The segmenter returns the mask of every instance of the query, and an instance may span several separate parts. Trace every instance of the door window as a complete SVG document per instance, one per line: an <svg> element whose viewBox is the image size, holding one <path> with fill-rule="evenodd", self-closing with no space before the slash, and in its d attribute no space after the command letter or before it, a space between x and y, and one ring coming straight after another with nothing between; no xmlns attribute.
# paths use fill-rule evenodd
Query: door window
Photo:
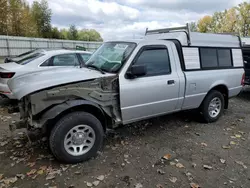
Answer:
<svg viewBox="0 0 250 188"><path fill-rule="evenodd" d="M169 74L171 73L171 69L169 56L168 51L166 48L149 48L151 49L146 49L142 51L142 52L139 56L134 64L135 65L145 65L146 67L147 72L146 76L152 76Z"/></svg>
<svg viewBox="0 0 250 188"><path fill-rule="evenodd" d="M51 58L47 60L39 66L43 67L50 66L50 64Z"/></svg>
<svg viewBox="0 0 250 188"><path fill-rule="evenodd" d="M58 55L54 56L52 63L52 66L78 66L79 64L78 58L77 58L76 54L61 54L63 55Z"/></svg>

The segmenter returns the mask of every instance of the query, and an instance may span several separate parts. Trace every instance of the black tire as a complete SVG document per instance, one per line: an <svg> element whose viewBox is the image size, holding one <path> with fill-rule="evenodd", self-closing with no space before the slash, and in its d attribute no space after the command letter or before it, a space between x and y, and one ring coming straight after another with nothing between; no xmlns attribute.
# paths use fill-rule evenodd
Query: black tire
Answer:
<svg viewBox="0 0 250 188"><path fill-rule="evenodd" d="M68 114L59 120L51 131L49 143L50 144L50 148L54 156L61 162L73 164L82 162L96 156L98 151L101 149L103 143L104 137L104 131L101 123L96 117L89 113L83 112L73 112ZM64 145L64 139L69 130L70 130L74 127L81 124L90 126L94 131L95 133L95 140L94 144L90 150L86 153L82 155L78 156L74 156L68 153L65 148Z"/></svg>
<svg viewBox="0 0 250 188"><path fill-rule="evenodd" d="M224 97L221 92L214 90L213 90L209 92L205 98L201 106L200 110L202 115L205 122L208 123L216 122L219 118L223 112L224 110L225 102ZM221 102L221 106L220 111L216 117L214 117L210 116L209 111L209 106L210 102L215 98L219 98Z"/></svg>

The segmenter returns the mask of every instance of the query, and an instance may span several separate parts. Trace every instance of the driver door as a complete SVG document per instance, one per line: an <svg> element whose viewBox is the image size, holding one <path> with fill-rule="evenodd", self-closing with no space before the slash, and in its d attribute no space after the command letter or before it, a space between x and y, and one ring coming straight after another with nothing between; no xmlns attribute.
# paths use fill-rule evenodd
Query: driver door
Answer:
<svg viewBox="0 0 250 188"><path fill-rule="evenodd" d="M141 47L136 54L131 63L127 69L122 75L121 73L119 78L120 84L120 102L122 115L122 119L124 124L164 114L178 110L177 109L178 98L180 83L178 75L176 70L175 59L173 55L171 47L168 42L163 42L164 45L146 45ZM147 70L146 75L130 79L126 77L126 74L132 65L145 65Z"/></svg>

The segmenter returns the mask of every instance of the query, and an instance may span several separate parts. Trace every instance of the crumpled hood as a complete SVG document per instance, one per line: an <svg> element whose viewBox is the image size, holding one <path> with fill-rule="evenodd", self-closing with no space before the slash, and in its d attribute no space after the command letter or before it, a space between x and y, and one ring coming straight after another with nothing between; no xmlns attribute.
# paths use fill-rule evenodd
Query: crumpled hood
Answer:
<svg viewBox="0 0 250 188"><path fill-rule="evenodd" d="M16 98L20 100L23 97L33 92L59 85L65 84L97 78L104 77L112 76L114 74L105 73L107 74L102 74L97 71L85 68L74 68L67 67L63 68L58 68L50 69L24 74L13 78L8 81L8 85L10 89Z"/></svg>

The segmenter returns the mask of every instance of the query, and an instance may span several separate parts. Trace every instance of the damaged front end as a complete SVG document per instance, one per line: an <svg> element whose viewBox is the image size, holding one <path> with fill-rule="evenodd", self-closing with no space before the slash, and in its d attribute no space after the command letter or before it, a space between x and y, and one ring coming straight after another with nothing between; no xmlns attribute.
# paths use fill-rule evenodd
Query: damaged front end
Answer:
<svg viewBox="0 0 250 188"><path fill-rule="evenodd" d="M105 116L109 118L111 123L111 127L113 128L117 126L121 123L121 114L119 106L119 89L118 76L116 75L111 76L99 78L73 83L66 84L46 89L30 94L26 96L21 99L19 104L20 114L22 125L26 125L26 128L31 129L43 129L46 124L54 119L67 110L76 108L80 111L82 106L86 106L84 109L96 108L101 110Z"/></svg>

